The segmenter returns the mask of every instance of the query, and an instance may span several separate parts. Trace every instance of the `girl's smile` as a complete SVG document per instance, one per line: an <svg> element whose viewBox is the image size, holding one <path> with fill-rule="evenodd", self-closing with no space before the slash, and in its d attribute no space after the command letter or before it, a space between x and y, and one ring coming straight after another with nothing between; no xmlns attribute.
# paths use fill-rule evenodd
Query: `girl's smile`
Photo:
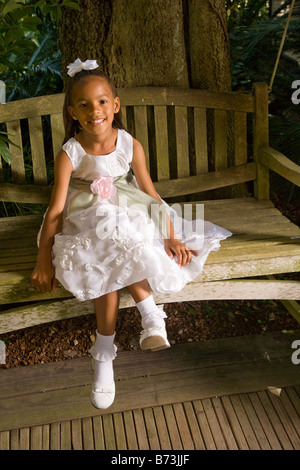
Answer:
<svg viewBox="0 0 300 470"><path fill-rule="evenodd" d="M74 87L72 97L72 106L69 107L70 114L73 119L78 120L83 132L86 132L98 135L98 131L111 131L114 114L119 111L120 104L119 99L114 97L109 85L102 77L93 76L83 80Z"/></svg>

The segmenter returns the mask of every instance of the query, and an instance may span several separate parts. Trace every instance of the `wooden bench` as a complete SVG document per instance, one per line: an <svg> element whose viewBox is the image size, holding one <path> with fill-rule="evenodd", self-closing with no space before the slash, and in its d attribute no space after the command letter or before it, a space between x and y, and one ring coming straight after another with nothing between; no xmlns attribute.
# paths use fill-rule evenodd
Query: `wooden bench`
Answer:
<svg viewBox="0 0 300 470"><path fill-rule="evenodd" d="M300 283L285 277L278 279L278 274L298 272L300 264L300 229L280 213L269 199L269 170L273 170L293 183L300 185L300 168L280 153L269 147L268 128L268 84L256 83L251 93L227 93L191 90L155 88L119 89L125 123L128 129L144 146L149 169L158 193L169 202L202 201L205 218L232 231L234 235L223 242L221 250L210 254L203 272L177 295L156 296L158 302L178 302L190 300L229 299L286 299L292 301L292 311L297 312L298 307L295 301L300 298ZM5 123L7 131L17 147L9 147L13 156L11 167L5 164L0 165L0 201L43 205L45 209L49 200L53 170L53 157L61 147L64 132L62 117L63 93L18 101L0 105L0 123ZM92 302L79 302L60 286L56 292L38 294L29 282L37 253L36 236L42 220L42 213L0 218L0 289L1 307L0 333L46 322L94 312ZM132 299L124 288L121 299L121 307L133 306ZM249 193L242 197L233 197L242 186L247 186ZM207 200L211 190L217 190L223 199Z"/></svg>

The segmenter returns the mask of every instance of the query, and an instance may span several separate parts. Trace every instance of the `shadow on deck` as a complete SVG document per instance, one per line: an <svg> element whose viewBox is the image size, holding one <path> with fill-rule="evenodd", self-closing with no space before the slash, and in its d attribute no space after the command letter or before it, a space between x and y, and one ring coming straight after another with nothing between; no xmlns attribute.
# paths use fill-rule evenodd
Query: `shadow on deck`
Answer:
<svg viewBox="0 0 300 470"><path fill-rule="evenodd" d="M300 330L293 335L277 333L255 336L235 337L173 346L169 349L155 353L143 351L132 351L120 352L115 362L116 400L109 410L97 410L91 405L89 396L93 375L89 358L76 359L62 362L0 370L0 450L68 449L137 450L274 449L300 450L300 366L292 362L292 342L300 337ZM272 387L281 393L276 395Z"/></svg>

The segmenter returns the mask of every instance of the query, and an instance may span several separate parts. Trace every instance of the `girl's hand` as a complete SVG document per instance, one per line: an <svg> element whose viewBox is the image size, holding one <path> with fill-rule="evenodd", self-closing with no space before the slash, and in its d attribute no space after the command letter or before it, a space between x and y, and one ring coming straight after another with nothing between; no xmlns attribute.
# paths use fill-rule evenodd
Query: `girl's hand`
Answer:
<svg viewBox="0 0 300 470"><path fill-rule="evenodd" d="M195 250L188 250L184 244L177 239L173 238L169 239L165 239L165 248L166 252L171 259L173 259L175 255L177 258L177 264L181 267L186 266L184 265L189 265L191 260L192 255L196 256L197 258L198 254Z"/></svg>
<svg viewBox="0 0 300 470"><path fill-rule="evenodd" d="M34 269L31 276L31 282L38 292L49 292L53 290L55 291L58 285L58 281L55 277L55 271L51 262L50 265L41 267L37 264Z"/></svg>

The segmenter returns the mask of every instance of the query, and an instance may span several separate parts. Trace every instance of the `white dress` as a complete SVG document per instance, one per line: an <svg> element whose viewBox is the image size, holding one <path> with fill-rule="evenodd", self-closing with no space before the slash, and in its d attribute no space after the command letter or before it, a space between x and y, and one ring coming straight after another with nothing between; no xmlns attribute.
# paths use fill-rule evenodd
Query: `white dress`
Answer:
<svg viewBox="0 0 300 470"><path fill-rule="evenodd" d="M69 203L80 191L70 186L64 212L62 231L55 235L52 253L56 276L59 282L80 301L96 298L139 281L146 279L155 294L179 292L190 281L200 273L210 251L219 249L221 240L232 234L227 230L202 219L193 222L180 217L179 204L174 208L164 203L178 237L189 248L198 250L198 257L193 256L190 264L180 268L175 259L171 259L165 251L163 236L148 213L129 203L116 189L108 199L100 199L96 195L96 201L91 205L68 214ZM71 178L77 181L92 183L95 179L102 176L115 178L127 174L130 170L133 151L133 138L124 130L118 130L116 150L110 154L97 156L87 154L75 138L71 138L63 147L73 166ZM140 191L134 177L128 184Z"/></svg>

